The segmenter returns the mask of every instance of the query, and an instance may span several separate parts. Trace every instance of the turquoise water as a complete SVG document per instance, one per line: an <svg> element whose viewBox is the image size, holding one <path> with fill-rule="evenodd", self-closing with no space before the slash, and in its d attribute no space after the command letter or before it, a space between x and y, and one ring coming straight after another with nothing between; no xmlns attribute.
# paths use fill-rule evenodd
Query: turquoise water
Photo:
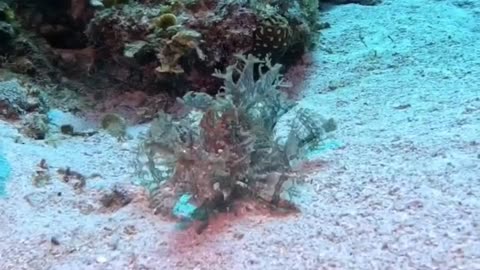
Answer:
<svg viewBox="0 0 480 270"><path fill-rule="evenodd" d="M5 195L5 188L6 182L10 173L10 167L6 159L3 154L3 153L0 152L0 197L6 196Z"/></svg>

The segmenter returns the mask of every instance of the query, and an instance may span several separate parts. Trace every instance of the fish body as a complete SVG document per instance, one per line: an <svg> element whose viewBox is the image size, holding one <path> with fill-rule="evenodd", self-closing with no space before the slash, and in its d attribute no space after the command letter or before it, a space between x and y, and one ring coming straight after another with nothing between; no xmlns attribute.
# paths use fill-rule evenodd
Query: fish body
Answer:
<svg viewBox="0 0 480 270"><path fill-rule="evenodd" d="M269 16L261 19L258 27L254 30L254 34L253 55L263 60L267 55L270 55L270 58L275 61L282 57L288 48L290 39L292 34L287 20L283 17L279 15L275 15L273 16Z"/></svg>

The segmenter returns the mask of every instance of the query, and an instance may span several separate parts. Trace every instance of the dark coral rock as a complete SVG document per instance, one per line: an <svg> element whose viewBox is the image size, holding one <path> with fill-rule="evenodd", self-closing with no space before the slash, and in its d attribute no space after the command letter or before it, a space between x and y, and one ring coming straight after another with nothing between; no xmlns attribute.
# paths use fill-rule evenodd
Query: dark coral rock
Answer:
<svg viewBox="0 0 480 270"><path fill-rule="evenodd" d="M253 41L254 33L257 23L257 16L252 11L245 8L239 8L234 11L224 10L225 14L219 15L211 13L203 17L192 18L187 25L190 28L201 33L203 42L200 46L206 57L202 64L203 68L223 68L234 62L235 58L231 56L237 53L250 50L254 45ZM210 73L214 71L209 69Z"/></svg>
<svg viewBox="0 0 480 270"><path fill-rule="evenodd" d="M12 23L13 18L13 14L6 3L0 2L0 53L5 53L9 51L12 47L12 41L16 38L17 34L15 29Z"/></svg>
<svg viewBox="0 0 480 270"><path fill-rule="evenodd" d="M122 55L126 44L136 40L145 40L150 30L152 21L159 15L161 9L157 8L144 6L137 4L130 4L120 8L110 9L106 9L98 12L88 25L86 32L89 41L99 47L101 47L112 55Z"/></svg>
<svg viewBox="0 0 480 270"><path fill-rule="evenodd" d="M129 204L133 199L132 194L130 194L125 188L115 185L111 190L104 194L103 195L100 199L100 203L106 208L111 208L116 210Z"/></svg>
<svg viewBox="0 0 480 270"><path fill-rule="evenodd" d="M17 80L10 80L6 81L0 82L0 117L10 120L18 120L28 107L28 101L27 90L22 86L21 86Z"/></svg>
<svg viewBox="0 0 480 270"><path fill-rule="evenodd" d="M21 129L21 132L28 137L32 138L36 140L41 140L45 139L47 134L49 130L49 126L48 124L49 120L47 115L38 113L32 113L34 114L29 114L25 117L24 121L23 126Z"/></svg>
<svg viewBox="0 0 480 270"><path fill-rule="evenodd" d="M0 82L0 117L9 120L18 120L24 114L30 112L37 112L44 113L48 110L47 99L42 90L34 88L27 88L20 84L18 80L12 80Z"/></svg>
<svg viewBox="0 0 480 270"><path fill-rule="evenodd" d="M15 31L12 25L7 22L1 21L0 22L0 40L2 40L2 44L5 41L10 41L14 39L16 35Z"/></svg>

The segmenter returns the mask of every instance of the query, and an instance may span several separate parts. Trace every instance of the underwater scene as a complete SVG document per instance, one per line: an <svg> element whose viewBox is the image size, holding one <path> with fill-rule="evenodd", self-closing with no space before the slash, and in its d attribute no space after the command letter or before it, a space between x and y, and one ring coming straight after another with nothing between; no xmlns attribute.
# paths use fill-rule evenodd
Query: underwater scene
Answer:
<svg viewBox="0 0 480 270"><path fill-rule="evenodd" d="M480 270L480 1L472 0L0 0L0 270L176 270Z"/></svg>

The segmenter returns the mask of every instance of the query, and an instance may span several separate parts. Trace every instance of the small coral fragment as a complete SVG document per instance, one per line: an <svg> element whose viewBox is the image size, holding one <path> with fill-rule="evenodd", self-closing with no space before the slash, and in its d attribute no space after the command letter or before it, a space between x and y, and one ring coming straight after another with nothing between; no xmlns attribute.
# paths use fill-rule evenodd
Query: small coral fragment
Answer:
<svg viewBox="0 0 480 270"><path fill-rule="evenodd" d="M102 117L101 124L102 128L106 130L109 134L119 139L123 139L127 136L126 131L127 126L126 122L124 118L117 114L107 114Z"/></svg>
<svg viewBox="0 0 480 270"><path fill-rule="evenodd" d="M167 14L163 14L157 18L155 18L153 23L155 27L160 29L164 29L164 30L171 26L173 26L177 24L177 19L175 15L171 13L165 13Z"/></svg>

